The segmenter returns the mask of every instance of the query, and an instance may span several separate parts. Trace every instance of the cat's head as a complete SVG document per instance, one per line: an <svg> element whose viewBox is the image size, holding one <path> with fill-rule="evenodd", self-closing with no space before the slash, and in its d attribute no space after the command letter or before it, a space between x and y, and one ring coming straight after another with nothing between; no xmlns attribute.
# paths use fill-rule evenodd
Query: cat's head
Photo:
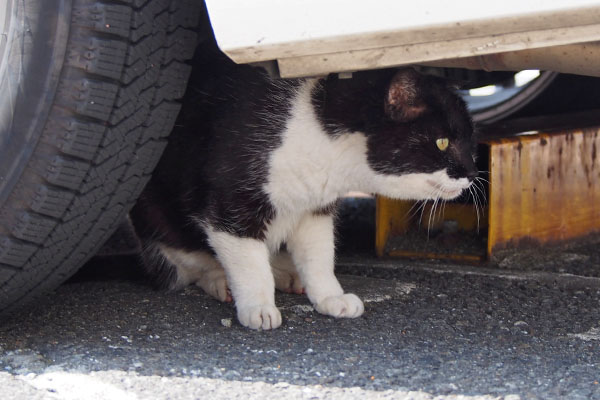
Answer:
<svg viewBox="0 0 600 400"><path fill-rule="evenodd" d="M457 197L470 186L477 175L475 160L476 143L472 122L464 102L445 81L439 78L420 74L410 67L396 71L383 87L383 98L378 101L382 111L380 121L373 123L366 122L363 128L367 138L367 160L376 177L373 183L375 192L391 197L417 200L438 198L449 199Z"/></svg>

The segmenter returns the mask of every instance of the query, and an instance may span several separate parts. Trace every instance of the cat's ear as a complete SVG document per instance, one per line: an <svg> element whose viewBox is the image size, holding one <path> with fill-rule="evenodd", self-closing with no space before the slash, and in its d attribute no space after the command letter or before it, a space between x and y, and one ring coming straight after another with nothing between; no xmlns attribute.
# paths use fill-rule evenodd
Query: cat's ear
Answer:
<svg viewBox="0 0 600 400"><path fill-rule="evenodd" d="M398 71L393 77L389 85L385 100L385 112L388 117L397 122L409 122L417 118L425 112L427 107L418 94L418 82L421 77L418 72L411 68L405 68Z"/></svg>

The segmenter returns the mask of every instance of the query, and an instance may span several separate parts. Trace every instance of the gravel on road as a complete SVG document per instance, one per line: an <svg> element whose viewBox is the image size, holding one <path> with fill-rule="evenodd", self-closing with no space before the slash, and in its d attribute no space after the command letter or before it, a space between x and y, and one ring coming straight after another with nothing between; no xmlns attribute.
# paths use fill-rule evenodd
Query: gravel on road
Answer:
<svg viewBox="0 0 600 400"><path fill-rule="evenodd" d="M334 319L316 313L305 296L277 293L277 302L283 314L283 325L275 331L250 331L237 323L233 305L216 302L194 286L178 292L157 292L143 283L119 279L82 279L67 283L33 307L0 325L0 385L4 398L191 399L271 398L342 399L545 399L549 398L600 399L600 279L593 278L570 286L570 276L545 272L546 280L487 268L486 273L470 273L475 267L459 267L436 264L396 262L393 269L378 263L341 267L340 281L347 291L355 293L365 301L365 314L357 319Z"/></svg>

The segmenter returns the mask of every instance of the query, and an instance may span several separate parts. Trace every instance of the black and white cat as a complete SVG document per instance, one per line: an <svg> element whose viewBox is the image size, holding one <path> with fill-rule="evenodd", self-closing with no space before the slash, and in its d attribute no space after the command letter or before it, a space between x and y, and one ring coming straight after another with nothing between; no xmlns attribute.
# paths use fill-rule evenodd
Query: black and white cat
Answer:
<svg viewBox="0 0 600 400"><path fill-rule="evenodd" d="M279 80L272 79L260 69L236 65L222 56L211 54L196 70L180 119L154 175L131 214L136 230L144 245L144 258L149 271L164 287L175 288L195 283L213 296L223 301L234 299L240 324L255 329L274 329L283 322L274 300L274 288L301 293L303 289L318 312L336 317L358 317L364 312L363 303L356 295L345 293L334 275L334 211L336 200L352 189L399 199L453 199L469 187L477 174L474 161L475 144L471 120L461 99L440 79L420 74L410 68L355 73L351 80L338 78Z"/></svg>

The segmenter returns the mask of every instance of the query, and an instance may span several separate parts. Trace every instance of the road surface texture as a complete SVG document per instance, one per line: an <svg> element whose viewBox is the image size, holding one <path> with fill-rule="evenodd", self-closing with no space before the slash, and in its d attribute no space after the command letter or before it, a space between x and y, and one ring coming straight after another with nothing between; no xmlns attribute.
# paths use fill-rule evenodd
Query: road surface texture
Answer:
<svg viewBox="0 0 600 400"><path fill-rule="evenodd" d="M0 325L0 386L3 399L321 399L600 399L600 280L597 276L596 254L561 253L565 263L577 259L579 275L548 269L480 267L404 261L391 263L353 257L338 268L343 287L365 299L365 313L360 319L338 320L317 314L304 296L280 293L276 296L285 322L278 330L257 332L245 329L236 321L233 305L218 303L193 286L181 292L157 292L139 280L95 273L69 282L28 310ZM95 262L112 266L104 271L132 271L132 258L114 258ZM594 253L596 245L585 249Z"/></svg>

